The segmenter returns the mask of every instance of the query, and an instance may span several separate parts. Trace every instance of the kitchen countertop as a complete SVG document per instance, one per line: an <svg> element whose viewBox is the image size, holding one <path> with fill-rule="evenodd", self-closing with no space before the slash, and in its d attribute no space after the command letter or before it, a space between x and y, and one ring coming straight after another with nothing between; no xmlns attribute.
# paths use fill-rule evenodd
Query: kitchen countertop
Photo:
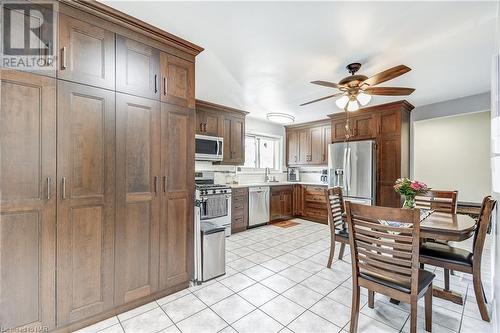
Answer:
<svg viewBox="0 0 500 333"><path fill-rule="evenodd" d="M283 182L272 182L266 183L262 182L258 183L236 184L227 184L232 188L241 188L250 187L267 186L271 186L290 185L296 184L305 185L322 186L326 186L329 184L317 182L302 182L304 181L294 182L285 181Z"/></svg>

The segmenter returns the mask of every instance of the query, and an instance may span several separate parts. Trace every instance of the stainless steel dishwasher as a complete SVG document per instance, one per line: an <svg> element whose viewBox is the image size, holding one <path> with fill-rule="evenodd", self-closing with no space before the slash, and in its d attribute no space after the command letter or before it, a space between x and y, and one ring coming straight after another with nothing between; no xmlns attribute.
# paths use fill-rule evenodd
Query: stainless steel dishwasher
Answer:
<svg viewBox="0 0 500 333"><path fill-rule="evenodd" d="M264 224L269 222L269 207L270 203L269 200L270 190L269 186L261 186L257 187L249 187L249 223L248 221L249 227Z"/></svg>

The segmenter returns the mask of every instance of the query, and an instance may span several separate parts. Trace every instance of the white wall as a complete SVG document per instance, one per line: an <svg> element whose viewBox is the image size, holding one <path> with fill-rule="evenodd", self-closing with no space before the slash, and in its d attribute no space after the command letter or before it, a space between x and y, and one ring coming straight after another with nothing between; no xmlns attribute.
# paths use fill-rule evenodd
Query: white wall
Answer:
<svg viewBox="0 0 500 333"><path fill-rule="evenodd" d="M459 202L481 203L483 197L491 193L490 148L490 112L477 112L473 113L431 119L414 122L413 144L414 160L414 178L426 183L432 188L444 190L459 190L458 198Z"/></svg>

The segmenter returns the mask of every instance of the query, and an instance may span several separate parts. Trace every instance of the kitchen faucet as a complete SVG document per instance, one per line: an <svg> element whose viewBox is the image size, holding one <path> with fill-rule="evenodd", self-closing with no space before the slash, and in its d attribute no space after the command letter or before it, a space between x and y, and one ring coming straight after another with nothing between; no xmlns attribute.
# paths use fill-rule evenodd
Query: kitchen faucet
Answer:
<svg viewBox="0 0 500 333"><path fill-rule="evenodd" d="M270 169L271 168L267 167L265 169L265 182L270 182Z"/></svg>

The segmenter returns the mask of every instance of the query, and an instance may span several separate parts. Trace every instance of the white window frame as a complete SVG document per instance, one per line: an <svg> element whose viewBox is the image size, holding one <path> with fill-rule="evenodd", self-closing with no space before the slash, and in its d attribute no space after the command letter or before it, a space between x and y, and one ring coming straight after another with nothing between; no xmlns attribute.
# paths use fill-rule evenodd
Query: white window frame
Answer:
<svg viewBox="0 0 500 333"><path fill-rule="evenodd" d="M284 154L283 149L283 137L279 136L261 133L255 132L245 132L245 142L247 137L252 137L256 138L256 161L257 167L255 168L242 166L239 168L241 172L245 173L252 172L264 172L266 168L260 168L260 148L259 141L262 137L262 139L270 139L276 141L276 145L275 149L278 149L278 154L275 154L275 167L269 171L274 172L278 172L276 173L282 172L283 168L283 158Z"/></svg>

